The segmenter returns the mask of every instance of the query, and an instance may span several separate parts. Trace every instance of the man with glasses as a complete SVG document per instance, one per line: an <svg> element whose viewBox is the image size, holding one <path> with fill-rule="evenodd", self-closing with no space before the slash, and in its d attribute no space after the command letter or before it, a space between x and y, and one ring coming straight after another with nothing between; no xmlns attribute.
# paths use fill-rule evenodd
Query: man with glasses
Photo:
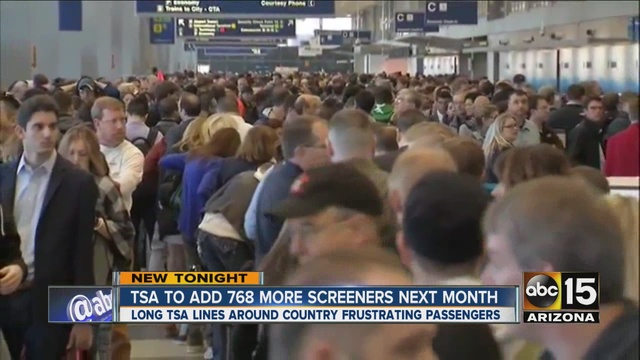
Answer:
<svg viewBox="0 0 640 360"><path fill-rule="evenodd" d="M309 169L327 164L330 159L326 147L326 143L328 135L328 127L326 121L320 118L312 116L301 116L286 122L282 129L282 150L285 161L271 172L268 177L264 179L263 188L257 195L256 214L257 237L256 242L256 263L259 263L262 258L269 251L276 240L283 226L283 220L273 216L268 212L286 198L293 183L298 176Z"/></svg>

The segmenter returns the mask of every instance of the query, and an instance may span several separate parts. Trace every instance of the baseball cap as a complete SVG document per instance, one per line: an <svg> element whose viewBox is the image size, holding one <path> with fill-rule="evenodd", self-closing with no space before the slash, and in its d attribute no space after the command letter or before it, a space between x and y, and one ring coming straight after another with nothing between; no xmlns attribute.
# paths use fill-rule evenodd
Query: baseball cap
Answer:
<svg viewBox="0 0 640 360"><path fill-rule="evenodd" d="M76 86L78 91L85 90L83 89L88 88L90 91L94 91L95 87L95 83L93 79L87 76L83 77L78 81Z"/></svg>
<svg viewBox="0 0 640 360"><path fill-rule="evenodd" d="M483 214L490 202L490 197L476 178L469 175L450 172L432 172L419 180L409 193L403 215L403 229L405 241L410 248L418 255L426 259L445 264L455 264L464 263L475 259L483 254L483 236L481 226L481 222Z"/></svg>
<svg viewBox="0 0 640 360"><path fill-rule="evenodd" d="M356 211L372 216L379 216L383 214L383 202L376 187L371 180L352 166L347 164L334 164L312 169L300 175L292 185L289 196L275 207L269 214L282 218L296 218L314 215L331 206L336 206Z"/></svg>

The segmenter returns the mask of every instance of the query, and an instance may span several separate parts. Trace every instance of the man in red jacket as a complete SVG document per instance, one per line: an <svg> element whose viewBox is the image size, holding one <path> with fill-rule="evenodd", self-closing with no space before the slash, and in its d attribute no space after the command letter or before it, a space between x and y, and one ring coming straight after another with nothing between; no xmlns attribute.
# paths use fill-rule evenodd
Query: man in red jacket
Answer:
<svg viewBox="0 0 640 360"><path fill-rule="evenodd" d="M635 177L640 175L640 142L639 103L638 96L627 103L624 110L628 113L631 124L627 129L613 136L608 140L606 150L605 174L609 177L618 176Z"/></svg>

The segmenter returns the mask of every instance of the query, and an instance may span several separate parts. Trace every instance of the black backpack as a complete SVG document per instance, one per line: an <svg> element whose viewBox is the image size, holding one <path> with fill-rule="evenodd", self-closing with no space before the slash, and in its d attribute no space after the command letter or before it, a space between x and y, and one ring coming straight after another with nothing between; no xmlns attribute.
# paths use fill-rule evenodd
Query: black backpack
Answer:
<svg viewBox="0 0 640 360"><path fill-rule="evenodd" d="M155 144L159 133L159 130L155 128L151 128L148 133L147 137L138 137L131 140L131 144L132 143L146 156L150 151Z"/></svg>

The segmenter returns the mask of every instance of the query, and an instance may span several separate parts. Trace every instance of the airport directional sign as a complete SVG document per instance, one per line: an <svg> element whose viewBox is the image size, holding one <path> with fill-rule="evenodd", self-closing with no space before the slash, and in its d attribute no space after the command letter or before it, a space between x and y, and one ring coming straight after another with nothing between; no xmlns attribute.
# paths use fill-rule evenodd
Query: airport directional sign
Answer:
<svg viewBox="0 0 640 360"><path fill-rule="evenodd" d="M177 37L182 38L202 37L211 38L218 38L222 37L229 38L247 37L252 38L296 38L296 20L292 18L288 19L269 19L259 18L249 19L215 18L176 18Z"/></svg>

